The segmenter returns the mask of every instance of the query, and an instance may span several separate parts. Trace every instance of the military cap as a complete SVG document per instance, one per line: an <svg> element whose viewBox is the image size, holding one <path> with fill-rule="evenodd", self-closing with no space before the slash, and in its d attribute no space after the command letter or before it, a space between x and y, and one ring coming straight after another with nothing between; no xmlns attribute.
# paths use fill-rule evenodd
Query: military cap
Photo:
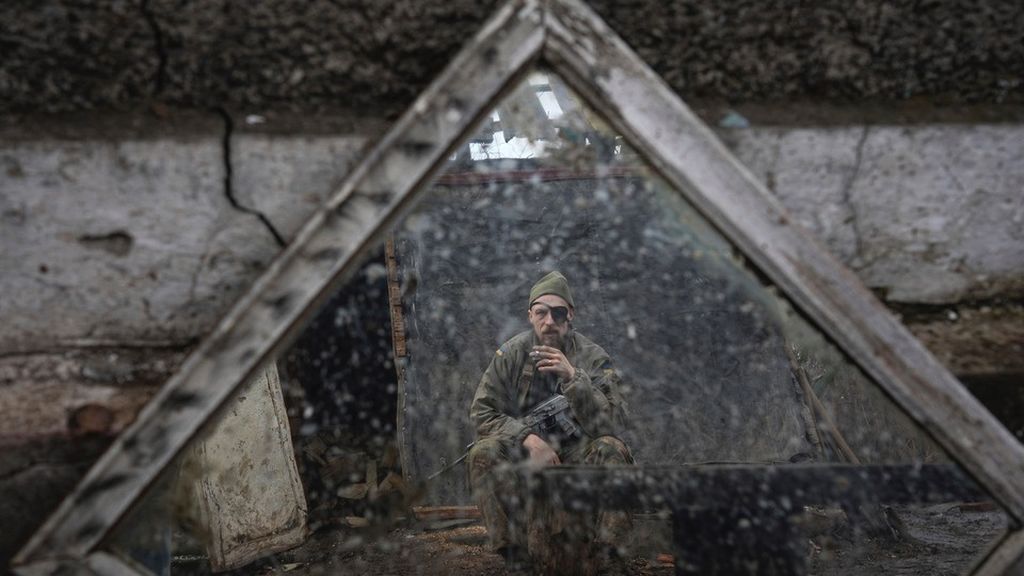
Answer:
<svg viewBox="0 0 1024 576"><path fill-rule="evenodd" d="M568 303L570 307L575 308L574 302L570 288L566 278L559 271L552 271L546 275L541 279L531 288L528 308L541 296L549 294L556 295L562 298Z"/></svg>

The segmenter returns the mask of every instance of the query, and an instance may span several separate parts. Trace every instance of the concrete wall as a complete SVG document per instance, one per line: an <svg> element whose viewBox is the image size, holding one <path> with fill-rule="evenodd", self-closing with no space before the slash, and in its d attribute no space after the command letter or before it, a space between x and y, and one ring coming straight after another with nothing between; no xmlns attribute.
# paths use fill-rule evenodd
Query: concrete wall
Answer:
<svg viewBox="0 0 1024 576"><path fill-rule="evenodd" d="M365 144L378 137L490 12L492 2L268 2L255 6L223 0L6 3L0 9L0 193L0 485L0 517L11 518L0 537L0 558L7 558L236 299L358 160ZM1024 40L1024 16L1016 0L963 2L822 2L810 7L763 6L753 2L637 2L596 2L595 7L710 124L795 215L887 302L957 375L1017 378L1024 373Z"/></svg>

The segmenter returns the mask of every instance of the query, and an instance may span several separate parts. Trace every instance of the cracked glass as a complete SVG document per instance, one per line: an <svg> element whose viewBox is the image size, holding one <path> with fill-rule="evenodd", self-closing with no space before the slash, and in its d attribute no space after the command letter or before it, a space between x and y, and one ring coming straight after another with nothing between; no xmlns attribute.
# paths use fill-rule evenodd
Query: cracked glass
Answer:
<svg viewBox="0 0 1024 576"><path fill-rule="evenodd" d="M366 257L360 271L332 294L302 330L236 394L107 539L103 549L124 563L154 574L221 571L373 574L498 573L528 568L547 573L962 574L1006 531L1007 515L946 453L748 262L745 257L553 72L539 68L517 84L446 159L413 208Z"/></svg>

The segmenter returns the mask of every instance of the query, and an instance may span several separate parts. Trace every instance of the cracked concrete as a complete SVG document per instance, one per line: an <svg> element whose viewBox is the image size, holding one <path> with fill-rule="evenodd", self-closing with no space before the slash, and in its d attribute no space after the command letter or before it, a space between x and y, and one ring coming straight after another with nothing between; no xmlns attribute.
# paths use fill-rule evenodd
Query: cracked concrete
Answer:
<svg viewBox="0 0 1024 576"><path fill-rule="evenodd" d="M224 130L219 118L211 115L184 115L161 119L133 116L122 118L122 137L81 139L75 135L4 139L0 145L0 165L17 166L0 179L0 210L5 222L0 228L0 267L6 271L0 279L0 314L7 326L0 338L0 350L37 349L71 342L188 342L207 332L220 314L240 295L280 248L257 217L233 207L225 190ZM84 238L107 238L100 245Z"/></svg>
<svg viewBox="0 0 1024 576"><path fill-rule="evenodd" d="M289 118L271 118L235 131L231 151L235 188L238 199L263 214L267 220L286 240L291 240L313 212L335 192L359 157L369 137L372 127L356 126L348 128L354 132L324 134L282 131L284 126L294 126Z"/></svg>
<svg viewBox="0 0 1024 576"><path fill-rule="evenodd" d="M201 337L329 194L333 193L378 127L360 125L344 118L318 118L319 130L308 131L299 119L269 116L225 126L227 116L209 114L187 117L168 111L169 116L127 115L105 122L92 139L72 123L58 127L32 123L32 137L24 130L8 129L0 149L0 238L6 247L0 259L6 271L0 286L9 297L0 301L0 312L12 321L0 339L0 350L35 349L54 342L189 341ZM724 129L720 132L742 161L766 182L794 216L889 301L938 304L1024 294L1024 206L1018 193L1024 186L1024 127L1016 124Z"/></svg>
<svg viewBox="0 0 1024 576"><path fill-rule="evenodd" d="M263 211L243 204L238 200L235 190L233 165L236 159L232 152L232 145L234 138L234 122L230 114L225 109L220 109L219 113L224 120L225 127L222 141L224 168L224 188L225 194L231 206L240 211L251 215L258 219L267 229L279 247L283 247L287 244L281 234Z"/></svg>
<svg viewBox="0 0 1024 576"><path fill-rule="evenodd" d="M857 141L853 165L849 171L849 175L843 185L841 192L842 205L846 207L849 213L848 223L852 229L854 240L853 256L849 261L849 265L855 270L859 269L863 264L861 257L863 253L863 240L860 228L858 210L851 193L862 168L864 145L869 135L870 127L866 126L862 128L861 134Z"/></svg>
<svg viewBox="0 0 1024 576"><path fill-rule="evenodd" d="M830 251L848 264L857 256L857 238L853 227L849 225L852 213L851 205L843 197L844 186L852 182L856 158L855 151L861 128L780 128L720 130L725 141L739 158L762 182L771 181L773 191L800 224L824 242Z"/></svg>
<svg viewBox="0 0 1024 576"><path fill-rule="evenodd" d="M998 297L1014 298L1024 294L1024 203L1019 195L1024 186L1024 127L1017 125L925 125L828 128L771 128L722 131L736 154L760 179L773 181L773 190L797 221L824 241L831 251L857 272L868 286L877 290L888 301L938 304Z"/></svg>
<svg viewBox="0 0 1024 576"><path fill-rule="evenodd" d="M863 165L870 168L858 182L854 195L860 217L862 245L860 274L867 284L884 292L886 300L897 302L944 303L1000 297L1018 297L1024 293L1024 233L1024 205L1020 192L1024 187L1024 141L1016 128L977 125L969 127L932 126L911 130L904 127L884 127L873 130L865 144Z"/></svg>

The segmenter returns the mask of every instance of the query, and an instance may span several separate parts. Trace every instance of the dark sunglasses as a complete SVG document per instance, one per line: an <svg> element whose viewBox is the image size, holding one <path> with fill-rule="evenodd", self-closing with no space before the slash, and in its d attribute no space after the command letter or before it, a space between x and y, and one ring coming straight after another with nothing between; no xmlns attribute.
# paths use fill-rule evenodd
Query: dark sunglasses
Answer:
<svg viewBox="0 0 1024 576"><path fill-rule="evenodd" d="M543 304L536 304L535 306L539 307L541 312L550 312L552 318L556 323L561 324L567 321L569 310L566 306L560 306L550 307Z"/></svg>

